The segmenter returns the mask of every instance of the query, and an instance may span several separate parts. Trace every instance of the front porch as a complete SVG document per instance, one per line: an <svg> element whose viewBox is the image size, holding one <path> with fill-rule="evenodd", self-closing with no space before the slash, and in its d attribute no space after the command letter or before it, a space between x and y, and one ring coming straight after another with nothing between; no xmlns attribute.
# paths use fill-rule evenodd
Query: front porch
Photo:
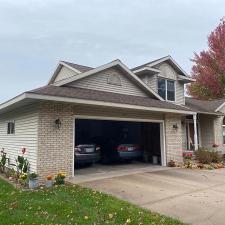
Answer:
<svg viewBox="0 0 225 225"><path fill-rule="evenodd" d="M208 114L199 113L196 115L190 115L182 118L183 149L185 151L194 151L201 147L209 148L210 149L216 146L218 146L218 148L223 150L224 146L223 139L223 116Z"/></svg>

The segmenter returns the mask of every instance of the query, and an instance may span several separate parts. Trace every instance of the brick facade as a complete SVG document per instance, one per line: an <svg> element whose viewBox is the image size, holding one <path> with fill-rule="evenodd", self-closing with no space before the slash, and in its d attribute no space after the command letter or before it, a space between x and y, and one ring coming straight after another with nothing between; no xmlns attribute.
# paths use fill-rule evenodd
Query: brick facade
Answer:
<svg viewBox="0 0 225 225"><path fill-rule="evenodd" d="M38 140L37 163L37 171L40 177L40 181L43 182L46 176L50 174L54 175L61 171L66 173L68 178L72 177L74 165L73 164L73 160L74 130L74 118L75 112L79 111L77 107L69 104L60 104L54 103L46 102L40 104L38 124ZM181 117L177 114L166 114L164 118L165 124L166 155L167 161L173 160L177 162L182 162L182 140ZM61 120L62 124L60 129L57 129L54 124L54 121L59 118ZM173 124L177 124L178 128L177 129L173 128Z"/></svg>
<svg viewBox="0 0 225 225"><path fill-rule="evenodd" d="M176 114L166 114L165 117L165 131L166 143L166 147L167 163L171 160L175 161L175 162L179 163L183 162L182 151L182 131L181 120L181 116L180 116ZM177 124L177 129L173 128L173 125Z"/></svg>
<svg viewBox="0 0 225 225"><path fill-rule="evenodd" d="M72 176L73 162L73 140L74 142L73 133L73 109L71 105L65 104L41 103L39 112L38 135L38 141L37 164L37 171L42 181L46 176L50 174L54 175L59 172L65 172L68 178ZM62 123L60 130L54 126L54 121L59 117Z"/></svg>

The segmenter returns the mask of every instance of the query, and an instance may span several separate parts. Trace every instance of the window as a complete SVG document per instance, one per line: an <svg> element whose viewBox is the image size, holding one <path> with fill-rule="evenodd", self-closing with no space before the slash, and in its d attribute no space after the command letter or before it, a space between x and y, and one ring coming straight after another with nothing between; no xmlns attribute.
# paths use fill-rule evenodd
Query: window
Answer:
<svg viewBox="0 0 225 225"><path fill-rule="evenodd" d="M15 122L8 122L7 125L7 134L14 134L15 132Z"/></svg>
<svg viewBox="0 0 225 225"><path fill-rule="evenodd" d="M223 144L225 144L225 118L224 116L223 123Z"/></svg>
<svg viewBox="0 0 225 225"><path fill-rule="evenodd" d="M158 93L163 99L171 101L175 101L175 83L174 81L161 78L159 78L158 81Z"/></svg>
<svg viewBox="0 0 225 225"><path fill-rule="evenodd" d="M166 80L164 79L158 79L158 94L164 99L166 99Z"/></svg>
<svg viewBox="0 0 225 225"><path fill-rule="evenodd" d="M109 84L121 86L121 80L118 74L112 74L108 76L107 84L108 83Z"/></svg>
<svg viewBox="0 0 225 225"><path fill-rule="evenodd" d="M167 80L167 100L174 101L175 101L175 85L174 81Z"/></svg>

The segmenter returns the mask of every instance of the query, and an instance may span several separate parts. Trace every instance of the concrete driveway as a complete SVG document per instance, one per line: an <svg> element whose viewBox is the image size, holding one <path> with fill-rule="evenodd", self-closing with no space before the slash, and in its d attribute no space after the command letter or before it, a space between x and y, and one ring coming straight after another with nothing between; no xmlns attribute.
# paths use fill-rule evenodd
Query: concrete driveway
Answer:
<svg viewBox="0 0 225 225"><path fill-rule="evenodd" d="M83 186L92 188L115 196L151 210L172 217L177 218L186 223L197 225L225 225L225 169L209 171L203 170L175 169L165 169L160 171L144 172L116 177L86 182L80 184Z"/></svg>

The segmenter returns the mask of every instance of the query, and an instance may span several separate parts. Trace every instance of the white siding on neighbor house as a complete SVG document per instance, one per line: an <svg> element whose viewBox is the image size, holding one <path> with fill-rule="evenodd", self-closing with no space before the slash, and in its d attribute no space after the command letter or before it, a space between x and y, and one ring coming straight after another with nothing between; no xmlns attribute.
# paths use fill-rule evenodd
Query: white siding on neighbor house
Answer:
<svg viewBox="0 0 225 225"><path fill-rule="evenodd" d="M28 159L31 165L31 171L36 171L37 147L38 125L38 105L30 105L11 112L9 112L6 114L0 115L0 148L4 148L8 158L10 158L10 163L15 163L15 160L20 153L21 155L21 149L24 147L27 151L25 155ZM11 121L15 121L15 134L7 134L7 122Z"/></svg>
<svg viewBox="0 0 225 225"><path fill-rule="evenodd" d="M60 81L61 80L66 79L73 76L79 74L74 71L64 66L63 66L59 72L57 76L58 77L56 77L54 82Z"/></svg>
<svg viewBox="0 0 225 225"><path fill-rule="evenodd" d="M116 68L110 68L82 79L75 81L74 81L66 85L69 86L83 88L96 90L110 92L122 94L123 94L146 97L148 96L145 91L140 88L136 83L129 78L128 79L128 75ZM108 78L111 74L119 76L121 81L121 85L118 85L108 84Z"/></svg>

